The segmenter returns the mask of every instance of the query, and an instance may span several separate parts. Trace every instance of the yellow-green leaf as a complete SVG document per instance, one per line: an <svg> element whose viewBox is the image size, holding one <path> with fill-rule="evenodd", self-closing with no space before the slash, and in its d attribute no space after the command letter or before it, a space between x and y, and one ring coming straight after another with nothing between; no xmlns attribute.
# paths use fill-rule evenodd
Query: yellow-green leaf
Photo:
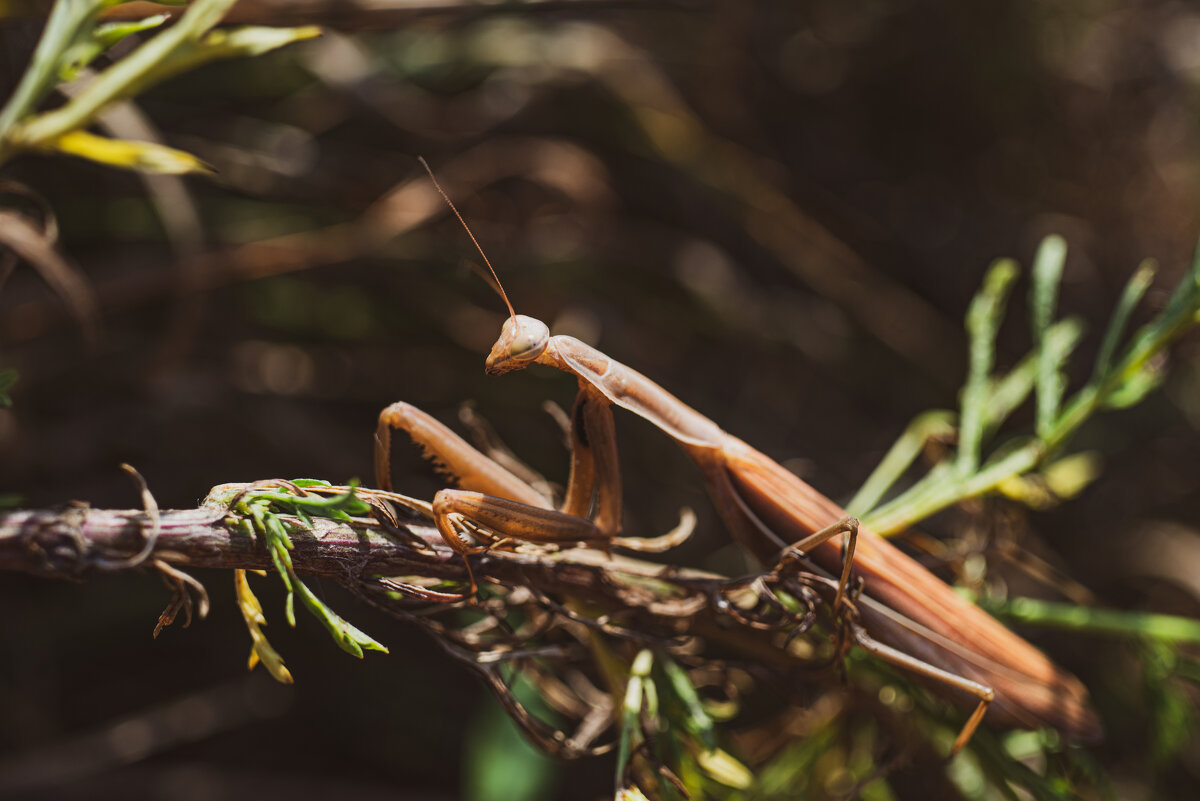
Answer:
<svg viewBox="0 0 1200 801"><path fill-rule="evenodd" d="M753 784L753 773L739 761L723 750L717 749L704 751L699 751L696 755L697 762L700 767L707 775L724 785L737 789L747 789Z"/></svg>
<svg viewBox="0 0 1200 801"><path fill-rule="evenodd" d="M1043 510L1051 508L1058 503L1058 499L1039 476L1018 476L1009 477L1000 482L996 486L997 491L1006 497L1033 509Z"/></svg>
<svg viewBox="0 0 1200 801"><path fill-rule="evenodd" d="M1064 457L1044 468L1042 474L1051 491L1060 499L1070 499L1077 495L1098 478L1103 467L1100 455L1092 450Z"/></svg>
<svg viewBox="0 0 1200 801"><path fill-rule="evenodd" d="M198 158L186 152L155 143L110 139L79 130L67 133L44 144L42 148L80 157L112 166L144 172L162 174L207 173L215 172L212 167Z"/></svg>
<svg viewBox="0 0 1200 801"><path fill-rule="evenodd" d="M252 640L252 646L248 662L248 669L253 669L260 661L271 676L281 683L289 684L293 683L293 677L284 664L282 657L269 643L261 627L267 623L260 603L249 587L245 570L235 570L235 591L238 603Z"/></svg>
<svg viewBox="0 0 1200 801"><path fill-rule="evenodd" d="M616 801L648 801L647 797L640 789L635 786L618 788L614 797Z"/></svg>

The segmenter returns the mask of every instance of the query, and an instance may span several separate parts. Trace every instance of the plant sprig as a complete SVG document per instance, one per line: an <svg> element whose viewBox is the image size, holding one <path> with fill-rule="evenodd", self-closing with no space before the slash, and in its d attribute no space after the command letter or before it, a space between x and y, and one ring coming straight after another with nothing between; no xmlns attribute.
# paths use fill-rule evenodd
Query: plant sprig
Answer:
<svg viewBox="0 0 1200 801"><path fill-rule="evenodd" d="M1098 457L1089 453L1061 454L1072 436L1097 412L1135 405L1162 382L1165 348L1200 320L1200 250L1161 312L1126 340L1130 318L1154 280L1154 264L1143 262L1127 282L1107 326L1090 378L1068 398L1065 364L1083 334L1079 321L1053 319L1067 246L1060 237L1047 237L1037 251L1029 299L1034 349L1015 367L1002 375L993 373L995 335L1002 321L1005 299L1018 274L1015 263L1001 260L992 266L966 317L971 356L959 412L932 411L914 419L847 507L883 536L896 533L953 504L984 494L1001 493L1036 508L1076 494L1098 474ZM1014 622L1132 639L1140 645L1148 708L1157 734L1153 750L1163 763L1181 749L1198 720L1176 680L1192 680L1200 671L1180 647L1200 640L1200 622L1188 618L1135 611L1104 610L1027 598L979 600L987 610ZM968 797L987 797L988 789L1019 785L1037 799L1075 798L1066 777L1038 776L988 732L980 731L952 765L950 775ZM1032 747L1038 760L1061 759L1109 798L1113 794L1102 772L1078 749L1064 750L1057 741L1037 741ZM880 501L933 439L958 443L955 455L934 465L928 473L886 503ZM993 442L997 430L1032 395L1035 406L1034 432Z"/></svg>
<svg viewBox="0 0 1200 801"><path fill-rule="evenodd" d="M699 784L720 786L726 790L748 790L754 783L754 774L729 753L718 747L714 721L700 697L687 672L666 653L642 649L630 665L624 696L618 714L620 731L616 767L616 801L632 801L636 799L686 797L679 787L693 788ZM634 760L635 754L643 754L656 766L657 792L641 784Z"/></svg>
<svg viewBox="0 0 1200 801"><path fill-rule="evenodd" d="M117 167L155 173L209 172L211 168L193 155L155 143L114 140L86 131L111 104L130 98L168 78L213 60L256 55L321 34L315 26L294 28L244 27L227 30L212 30L237 0L197 0L172 24L99 73L62 106L39 114L36 110L57 85L75 79L95 59L128 36L163 26L170 16L159 14L131 22L100 23L101 11L127 0L56 0L30 64L12 97L0 112L0 165L23 151L49 151L78 156Z"/></svg>
<svg viewBox="0 0 1200 801"><path fill-rule="evenodd" d="M953 504L991 492L1021 493L1021 478L1035 470L1052 471L1055 465L1081 471L1078 475L1057 474L1061 485L1079 489L1094 472L1085 460L1055 461L1068 441L1088 419L1101 410L1124 408L1136 404L1161 383L1163 372L1159 357L1168 345L1200 320L1200 249L1163 311L1131 337L1123 352L1116 353L1132 313L1150 285L1155 269L1148 263L1141 265L1127 284L1106 331L1093 373L1085 385L1066 399L1064 365L1080 339L1082 327L1076 320L1053 320L1066 248L1062 238L1052 236L1044 240L1037 254L1030 298L1035 349L1006 375L993 373L995 337L1003 318L1005 302L1018 273L1015 263L1005 259L992 265L967 315L971 357L958 413L942 411L924 413L909 426L846 508L883 536L898 533ZM928 473L894 498L880 504L887 491L915 461L929 438L949 439L957 434L957 455L933 466ZM1004 422L1032 393L1036 406L1035 432L1013 436L992 447L992 438Z"/></svg>
<svg viewBox="0 0 1200 801"><path fill-rule="evenodd" d="M233 502L232 509L241 515L243 523L253 535L261 539L286 589L285 616L289 626L295 627L294 598L298 595L303 605L323 624L340 647L355 657L362 658L365 649L387 653L388 649L338 615L316 596L296 574L290 555L293 545L289 530L293 533L309 530L313 517L323 517L342 522L351 522L354 516L368 513L371 507L355 495L356 484L352 482L346 492L327 497L316 494L300 494L289 490L293 487L302 492L305 488L332 487L328 482L306 479L290 482L291 486L255 488L245 492ZM291 677L278 653L270 646L260 629L266 622L261 605L250 590L244 571L239 569L235 578L239 603L251 634L252 641L251 668L260 660L275 679L290 684Z"/></svg>

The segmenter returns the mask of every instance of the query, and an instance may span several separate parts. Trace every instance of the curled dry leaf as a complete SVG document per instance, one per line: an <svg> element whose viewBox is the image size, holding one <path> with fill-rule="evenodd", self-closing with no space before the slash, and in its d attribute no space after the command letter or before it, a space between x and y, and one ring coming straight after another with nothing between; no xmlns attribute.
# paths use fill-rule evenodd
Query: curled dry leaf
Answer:
<svg viewBox="0 0 1200 801"><path fill-rule="evenodd" d="M0 246L33 265L42 277L66 303L81 327L86 341L90 344L95 343L99 333L99 319L98 306L94 294L83 273L58 251L50 232L38 224L28 215L9 209L0 209Z"/></svg>

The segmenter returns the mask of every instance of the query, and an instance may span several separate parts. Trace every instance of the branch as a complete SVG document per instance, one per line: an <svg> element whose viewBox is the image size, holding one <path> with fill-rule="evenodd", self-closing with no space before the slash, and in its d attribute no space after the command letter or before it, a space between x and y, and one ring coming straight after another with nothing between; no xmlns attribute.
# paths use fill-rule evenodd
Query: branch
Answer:
<svg viewBox="0 0 1200 801"><path fill-rule="evenodd" d="M248 518L232 510L227 502L253 488L276 482L219 485L198 509L160 511L154 546L141 556L154 522L146 511L94 509L77 505L58 510L23 510L0 513L0 571L17 571L50 578L81 580L95 573L134 569L155 560L190 568L270 570L275 564L262 539L246 532ZM328 577L348 587L376 586L375 578L401 576L465 584L470 580L464 560L446 545L431 522L415 511L389 503L379 517L357 517L345 522L323 517L280 516L290 531L292 564L297 574ZM531 586L542 592L573 595L614 610L633 604L672 618L695 613L704 601L695 599L685 603L679 600L679 581L698 590L727 580L719 575L658 564L584 548L560 550L531 546L515 550L493 550L468 557L478 579L501 587ZM392 493L358 489L359 496L374 505L401 498L418 509L422 503Z"/></svg>
<svg viewBox="0 0 1200 801"><path fill-rule="evenodd" d="M139 567L129 559L141 550L152 522L142 510L115 510L70 507L59 510L24 510L0 513L0 570L23 572L44 577L79 580L97 572L111 572ZM403 529L412 536L429 543L434 555L417 550L413 545L387 537L373 521L354 525L313 517L308 535L295 537L294 559L298 573L331 577L343 581L362 576L399 573L414 570L455 579L465 571L449 549L439 546L437 531L430 524L407 523ZM262 543L240 529L241 518L219 505L208 503L195 509L161 511L160 530L150 556L170 563L192 567L228 569L270 569L273 563Z"/></svg>

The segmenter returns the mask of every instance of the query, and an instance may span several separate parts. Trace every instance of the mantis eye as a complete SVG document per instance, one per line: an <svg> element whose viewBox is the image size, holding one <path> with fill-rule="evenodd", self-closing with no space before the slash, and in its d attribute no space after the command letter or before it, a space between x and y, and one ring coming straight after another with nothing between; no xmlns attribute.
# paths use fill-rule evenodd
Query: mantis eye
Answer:
<svg viewBox="0 0 1200 801"><path fill-rule="evenodd" d="M542 338L538 336L538 331L520 330L513 339L508 350L512 356L519 358L530 354L540 349L544 342Z"/></svg>
<svg viewBox="0 0 1200 801"><path fill-rule="evenodd" d="M535 319L521 315L518 315L506 323L503 339L507 339L505 348L508 358L524 361L536 359L546 347L549 339L549 330L545 324Z"/></svg>
<svg viewBox="0 0 1200 801"><path fill-rule="evenodd" d="M546 349L550 341L549 328L543 323L533 318L521 315L517 315L506 320L500 336L488 357L485 368L491 374L499 374L524 367L538 359Z"/></svg>

